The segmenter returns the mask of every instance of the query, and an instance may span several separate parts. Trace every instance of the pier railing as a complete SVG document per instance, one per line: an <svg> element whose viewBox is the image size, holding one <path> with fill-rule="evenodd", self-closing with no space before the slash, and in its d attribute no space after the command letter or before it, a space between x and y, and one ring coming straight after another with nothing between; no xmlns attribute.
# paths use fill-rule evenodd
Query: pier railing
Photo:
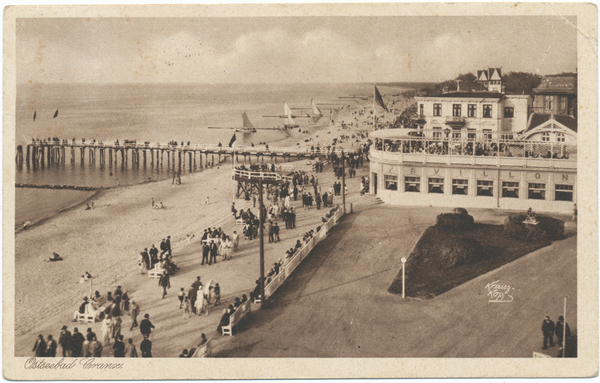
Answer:
<svg viewBox="0 0 600 383"><path fill-rule="evenodd" d="M265 287L265 296L267 299L273 295L278 288L282 286L287 279L300 264L310 253L319 242L326 237L327 234L343 215L343 209L338 207L334 214L322 225L319 231L315 233L311 239L306 242L299 250L280 267L279 273L270 280L267 280Z"/></svg>

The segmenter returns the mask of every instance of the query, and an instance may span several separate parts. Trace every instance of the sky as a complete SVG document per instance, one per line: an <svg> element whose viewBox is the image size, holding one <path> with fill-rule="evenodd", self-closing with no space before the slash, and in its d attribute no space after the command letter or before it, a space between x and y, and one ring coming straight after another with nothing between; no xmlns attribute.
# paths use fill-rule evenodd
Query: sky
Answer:
<svg viewBox="0 0 600 383"><path fill-rule="evenodd" d="M575 17L562 18L553 16L493 17L390 16L386 17L259 17L183 18L58 18L17 19L16 33L17 82L65 83L313 83L442 81L454 78L460 74L490 67L502 67L504 72L519 71L543 75L577 71L577 38Z"/></svg>

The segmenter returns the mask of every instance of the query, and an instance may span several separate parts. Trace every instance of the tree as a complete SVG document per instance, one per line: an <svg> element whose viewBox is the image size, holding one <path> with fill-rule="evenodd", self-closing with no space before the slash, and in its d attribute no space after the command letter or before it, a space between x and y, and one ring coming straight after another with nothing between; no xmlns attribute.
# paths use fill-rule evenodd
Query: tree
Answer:
<svg viewBox="0 0 600 383"><path fill-rule="evenodd" d="M505 87L505 91L510 93L521 94L532 94L534 88L536 88L540 83L542 79L542 76L536 74L523 72L510 72L504 75Z"/></svg>

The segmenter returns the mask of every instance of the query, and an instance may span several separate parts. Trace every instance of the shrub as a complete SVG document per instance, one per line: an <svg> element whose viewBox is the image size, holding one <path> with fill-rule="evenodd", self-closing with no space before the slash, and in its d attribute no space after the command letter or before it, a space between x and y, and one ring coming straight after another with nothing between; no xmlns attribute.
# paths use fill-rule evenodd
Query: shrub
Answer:
<svg viewBox="0 0 600 383"><path fill-rule="evenodd" d="M505 236L522 240L531 241L541 241L545 242L551 240L555 240L564 238L564 221L555 218L544 216L537 216L538 224L536 225L527 225L522 222L527 218L524 215L508 216L503 223L504 228L503 232Z"/></svg>
<svg viewBox="0 0 600 383"><path fill-rule="evenodd" d="M473 217L467 214L444 213L437 216L436 222L436 226L454 230L468 230L472 229L474 225L474 221Z"/></svg>
<svg viewBox="0 0 600 383"><path fill-rule="evenodd" d="M453 213L456 214L460 215L467 216L468 214L467 210L463 208L455 208L454 210L453 208Z"/></svg>

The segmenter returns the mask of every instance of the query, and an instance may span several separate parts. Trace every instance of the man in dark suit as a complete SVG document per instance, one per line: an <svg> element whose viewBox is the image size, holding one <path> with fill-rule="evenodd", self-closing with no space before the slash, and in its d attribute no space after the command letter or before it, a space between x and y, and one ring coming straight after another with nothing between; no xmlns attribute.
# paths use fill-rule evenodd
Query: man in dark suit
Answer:
<svg viewBox="0 0 600 383"><path fill-rule="evenodd" d="M35 351L35 356L38 357L44 357L46 354L46 343L43 337L44 336L40 334L37 339L32 350L33 351Z"/></svg>
<svg viewBox="0 0 600 383"><path fill-rule="evenodd" d="M211 241L210 248L210 259L208 264L210 265L213 263L213 259L215 264L217 263L217 259L216 259L218 251L218 247L215 241Z"/></svg>
<svg viewBox="0 0 600 383"><path fill-rule="evenodd" d="M149 314L146 313L143 320L141 321L140 326L140 331L142 335L146 338L150 336L152 328L156 327L150 322L149 318Z"/></svg>
<svg viewBox="0 0 600 383"><path fill-rule="evenodd" d="M168 236L166 242L165 241L166 249L168 252L169 256L172 256L172 252L171 245L170 236Z"/></svg>
<svg viewBox="0 0 600 383"><path fill-rule="evenodd" d="M205 241L202 246L202 260L201 265L205 265L204 264L209 262L209 256L210 250L209 246Z"/></svg>
<svg viewBox="0 0 600 383"><path fill-rule="evenodd" d="M49 357L56 357L57 343L53 338L52 335L48 335L47 340L46 356Z"/></svg>
<svg viewBox="0 0 600 383"><path fill-rule="evenodd" d="M560 346L562 351L563 345L563 332L566 332L566 338L567 340L571 336L570 331L569 325L564 323L564 318L563 316L559 316L557 323L556 321L555 332ZM565 331L564 326L566 326L566 330Z"/></svg>
<svg viewBox="0 0 600 383"><path fill-rule="evenodd" d="M62 356L65 357L71 357L72 355L72 338L71 333L67 330L67 326L63 326L60 333L58 343L61 347L62 351Z"/></svg>
<svg viewBox="0 0 600 383"><path fill-rule="evenodd" d="M549 316L546 316L543 322L542 327L543 337L544 335L543 348L544 350L548 348L548 340L551 348L554 346L553 338L555 329L555 325L553 321L551 321Z"/></svg>
<svg viewBox="0 0 600 383"><path fill-rule="evenodd" d="M164 240L162 240L160 245L161 255L165 253L167 250L166 246L166 242L164 238L162 239Z"/></svg>
<svg viewBox="0 0 600 383"><path fill-rule="evenodd" d="M146 358L148 357L152 358L151 348L152 350L152 343L148 338L148 336L144 335L144 339L141 343L140 346L140 350L142 354L142 357Z"/></svg>

